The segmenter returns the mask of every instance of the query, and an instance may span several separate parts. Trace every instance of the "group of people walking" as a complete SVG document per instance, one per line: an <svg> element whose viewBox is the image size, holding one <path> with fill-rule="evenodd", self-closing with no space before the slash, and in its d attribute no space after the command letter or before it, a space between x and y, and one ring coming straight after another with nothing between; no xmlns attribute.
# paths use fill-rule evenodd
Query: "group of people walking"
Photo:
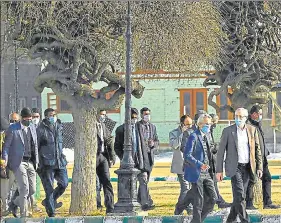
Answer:
<svg viewBox="0 0 281 223"><path fill-rule="evenodd" d="M247 110L243 108L238 108L235 112L235 124L234 124L223 129L219 145L214 142L213 131L219 118L215 115L210 115L205 112L195 115L195 123L193 126L191 117L187 115L182 116L180 122L180 126L176 129L170 132L170 145L174 150L171 171L178 174L181 190L175 210L175 215L182 214L183 211L191 212L191 207L193 217L191 222L196 223L201 223L213 209L216 202L219 208L231 207L229 215L227 219L227 223L236 222L238 215L241 222L247 223L250 222L246 209L256 209L253 204L253 187L258 178L262 180L263 196L263 209L275 209L281 206L272 204L271 195L271 176L268 167L267 156L269 153L265 146L264 134L261 127L262 113L262 109L259 105L255 105L251 108L249 116ZM219 192L217 182L223 181L223 172L231 178L231 182L233 195L233 201L231 204L224 201Z"/></svg>
<svg viewBox="0 0 281 223"><path fill-rule="evenodd" d="M177 174L180 184L180 194L173 214L178 215L182 214L184 210L193 215L192 223L201 223L213 209L215 204L220 208L231 207L227 222L236 222L236 217L240 217L241 222L249 222L249 218L245 209L255 209L253 202L253 187L258 178L262 179L264 208L276 209L280 207L273 204L271 198L271 177L268 167L267 157L269 153L265 146L264 135L260 124L262 119L262 108L256 104L250 111L250 116L245 108L240 108L235 111L235 124L227 127L223 130L220 142L215 142L213 132L218 122L218 116L213 114L210 115L203 111L195 115L194 120L189 115L185 115L180 118L180 125L169 133L170 145L174 150L171 168L171 172ZM10 117L10 125L6 127L1 117L1 131L5 137L2 150L1 177L7 177L6 190L0 193L2 201L10 200L7 210L17 217L17 209L20 208L20 217L28 217L31 210L38 209L34 196L36 185L36 174L38 174L42 182L46 196L42 203L49 217L54 217L57 209L63 205L57 200L64 192L68 186L67 163L63 150L62 139L62 125L56 114L55 110L49 108L44 111L44 118L41 122L38 109L23 108L20 115L13 113ZM132 142L132 152L135 168L140 170L138 177L139 186L138 193L138 201L141 205L142 210L147 211L156 207L150 195L148 185L150 177L154 164L154 151L160 146L155 125L150 122L150 109L145 107L140 110L140 121L139 112L136 108L131 108ZM109 168L115 164L116 155L122 160L124 152L124 142L125 128L124 124L117 127L114 138L104 122L106 118L106 110L100 110L97 124L97 152L96 161L97 183L97 207L102 208L100 192L103 187L106 213L112 213L114 209L114 197ZM222 181L224 172L231 179L233 198L233 203L226 202L220 195L217 182ZM16 188L12 196L8 199L10 190L16 181ZM55 179L58 187L53 187ZM6 207L4 202L2 209Z"/></svg>
<svg viewBox="0 0 281 223"><path fill-rule="evenodd" d="M6 214L12 213L14 217L18 217L18 207L20 210L20 217L30 217L32 211L39 211L34 196L36 189L36 173L40 177L46 196L42 203L49 217L55 217L55 209L61 207L62 203L57 201L59 197L63 194L68 185L68 177L66 167L67 163L65 155L63 154L62 135L62 125L56 114L55 110L49 108L44 111L44 119L40 121L40 114L38 109L23 108L20 115L14 113L10 115L10 126L5 125L5 120L1 118L1 130L5 136L2 148L1 173L1 186L5 185L6 190L1 190L1 198L2 202L1 213ZM16 184L16 189L9 199L8 208L6 202L9 196L12 184ZM54 189L54 180L57 180L57 187Z"/></svg>

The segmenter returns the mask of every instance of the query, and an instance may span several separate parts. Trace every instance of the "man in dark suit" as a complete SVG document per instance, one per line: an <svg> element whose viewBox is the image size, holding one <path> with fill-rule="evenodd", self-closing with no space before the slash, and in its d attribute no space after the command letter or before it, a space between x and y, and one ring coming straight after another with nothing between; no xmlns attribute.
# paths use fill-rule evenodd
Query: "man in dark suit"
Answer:
<svg viewBox="0 0 281 223"><path fill-rule="evenodd" d="M113 189L112 185L110 181L110 174L109 167L111 167L115 162L115 154L113 150L114 146L114 141L110 134L108 130L105 126L103 122L100 122L98 119L97 126L97 144L98 142L96 161L96 172L99 180L103 188L104 192L104 201L106 208L106 213L112 213L114 209L114 198Z"/></svg>
<svg viewBox="0 0 281 223"><path fill-rule="evenodd" d="M216 127L217 123L218 123L219 119L218 115L214 114L210 114L210 115L212 118L212 123L210 131L211 135L213 149L211 150L213 151L212 156L214 163L214 167L216 167L216 159L218 147L217 143L215 143L214 132L213 132ZM231 207L231 203L226 202L221 195L219 191L219 190L217 182L216 175L214 174L214 177L213 179L215 184L215 187L218 198L216 202L216 203L218 206L218 208L224 208ZM214 169L214 173L217 172Z"/></svg>
<svg viewBox="0 0 281 223"><path fill-rule="evenodd" d="M51 108L49 108L44 111L44 118L37 129L38 141L40 163L39 164L39 170L38 172L42 182L46 196L46 198L42 201L42 205L45 206L46 211L49 217L55 217L55 209L56 209L62 206L62 202L57 202L58 198L64 193L68 185L68 178L66 165L67 165L66 157L63 153L62 123L57 117L56 112ZM58 181L57 182L57 186L58 187L54 188L54 180Z"/></svg>
<svg viewBox="0 0 281 223"><path fill-rule="evenodd" d="M236 222L237 215L240 217L241 222L246 223L250 222L246 209L246 192L250 178L254 179L256 174L260 179L262 176L262 158L257 129L251 125L245 124L248 116L248 111L243 108L238 108L235 112L235 124L225 128L222 133L219 149L217 156L217 180L222 182L223 176L223 165L225 162L225 168L226 176L231 177L231 181L233 194L233 201L229 215L227 219L227 223Z"/></svg>
<svg viewBox="0 0 281 223"><path fill-rule="evenodd" d="M213 176L214 165L211 156L211 138L210 134L211 118L208 114L201 114L198 119L197 123L198 129L195 130L189 137L186 144L184 154L185 161L184 172L185 179L189 182L192 183L192 187L185 197L185 201L189 202L192 198L193 202L193 214L192 223L199 223L203 222L207 215L212 211L214 206L217 199L216 191L214 187ZM182 213L183 209L186 207L187 203L176 207L177 214Z"/></svg>
<svg viewBox="0 0 281 223"><path fill-rule="evenodd" d="M150 196L148 187L149 177L153 167L154 163L154 149L158 148L159 142L157 134L155 125L150 122L150 110L147 108L142 108L141 113L142 120L137 123L138 116L138 112L136 108L132 108L131 112L132 124L132 140L133 156L136 168L142 171L138 176L139 185L138 196L138 202L141 204L142 210L150 210L154 208L153 202ZM123 157L124 132L125 132L123 124L116 129L116 135L114 148L116 153L119 157L121 161Z"/></svg>
<svg viewBox="0 0 281 223"><path fill-rule="evenodd" d="M32 122L32 115L30 109L24 107L21 112L21 121L11 125L7 131L2 155L4 162L13 173L17 182L19 191L19 196L12 202L16 205L14 207L20 206L20 213L21 217L29 217L28 202L28 198L32 196L35 192L36 188L36 170L39 162L38 155L37 135L35 126L31 124ZM12 210L14 216L16 216L16 208Z"/></svg>
<svg viewBox="0 0 281 223"><path fill-rule="evenodd" d="M256 127L257 129L261 151L263 163L262 189L263 195L263 205L264 209L275 209L280 208L280 205L275 205L272 203L271 196L271 175L269 171L267 157L269 154L269 152L265 144L264 135L263 131L261 127L262 115L262 109L259 105L254 105L251 109L250 111L250 115L248 120L249 124L250 124ZM247 192L246 203L246 208L252 210L258 209L253 205L253 197L254 199L253 189L255 182L254 180L250 180Z"/></svg>

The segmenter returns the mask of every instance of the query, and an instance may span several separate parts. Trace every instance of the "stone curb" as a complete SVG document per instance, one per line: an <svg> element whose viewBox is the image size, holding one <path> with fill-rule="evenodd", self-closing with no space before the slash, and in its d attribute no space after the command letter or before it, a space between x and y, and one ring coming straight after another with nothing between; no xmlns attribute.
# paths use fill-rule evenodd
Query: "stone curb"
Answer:
<svg viewBox="0 0 281 223"><path fill-rule="evenodd" d="M149 216L131 216L133 217L109 216L104 217L102 216L98 216L96 217L81 217L59 218L25 218L27 219L21 218L12 218L2 219L1 222L6 223L189 223L191 219L191 216L161 216L157 217ZM281 215L268 216L256 215L250 215L250 223L281 223ZM210 216L205 219L204 223L224 223L225 216L221 215L217 215L215 216Z"/></svg>

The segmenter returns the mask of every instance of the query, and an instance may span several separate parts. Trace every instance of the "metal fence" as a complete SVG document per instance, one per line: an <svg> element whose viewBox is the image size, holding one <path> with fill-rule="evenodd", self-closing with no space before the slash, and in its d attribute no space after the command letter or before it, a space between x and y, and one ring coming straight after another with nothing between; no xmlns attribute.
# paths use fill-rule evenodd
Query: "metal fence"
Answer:
<svg viewBox="0 0 281 223"><path fill-rule="evenodd" d="M63 148L74 148L75 146L75 127L73 122L64 122L62 123L63 125Z"/></svg>

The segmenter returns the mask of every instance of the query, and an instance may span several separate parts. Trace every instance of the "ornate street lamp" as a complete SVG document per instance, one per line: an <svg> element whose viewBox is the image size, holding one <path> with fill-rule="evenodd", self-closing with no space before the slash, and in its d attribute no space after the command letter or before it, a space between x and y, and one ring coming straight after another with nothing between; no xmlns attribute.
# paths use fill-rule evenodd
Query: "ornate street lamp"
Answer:
<svg viewBox="0 0 281 223"><path fill-rule="evenodd" d="M15 84L14 93L15 106L14 109L15 109L14 112L19 112L19 84L18 69L19 69L18 66L18 62L17 47L17 43L15 40L15 46L14 44L15 49L14 53L14 57L15 71L14 69L15 75L15 79L14 86Z"/></svg>
<svg viewBox="0 0 281 223"><path fill-rule="evenodd" d="M137 201L137 176L140 172L139 170L134 168L134 161L132 157L132 142L131 109L131 95L132 89L131 85L132 45L131 17L131 13L130 2L128 2L127 15L126 45L126 74L125 97L125 124L124 147L124 153L123 158L121 162L120 168L114 172L118 175L118 201L115 205L114 209L114 213L121 215L136 215L136 211L140 208L140 204Z"/></svg>

